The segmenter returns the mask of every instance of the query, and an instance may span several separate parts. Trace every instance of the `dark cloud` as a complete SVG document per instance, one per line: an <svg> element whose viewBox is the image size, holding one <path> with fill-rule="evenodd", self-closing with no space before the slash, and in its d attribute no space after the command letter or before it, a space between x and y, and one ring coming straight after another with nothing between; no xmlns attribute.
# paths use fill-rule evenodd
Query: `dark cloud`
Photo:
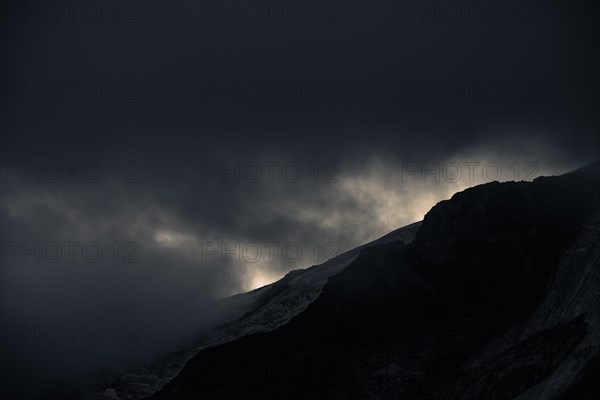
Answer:
<svg viewBox="0 0 600 400"><path fill-rule="evenodd" d="M435 203L469 186L491 180L530 179L538 175L561 173L598 158L598 54L596 48L598 5L592 2L426 2L251 2L257 9L244 2L176 2L152 1L111 5L85 2L57 16L38 2L3 4L1 35L1 225L2 243L42 247L52 243L78 242L77 259L71 264L64 255L57 263L9 254L2 264L2 321L90 321L105 324L134 320L139 325L143 340L124 346L85 344L89 362L78 364L80 347L59 343L42 351L45 364L57 369L65 364L54 352L65 354L76 370L107 368L168 348L210 316L205 301L268 283L295 268L305 267L419 219ZM85 260L78 250L90 242L102 246L104 258L95 263ZM238 261L219 246L243 253Z"/></svg>

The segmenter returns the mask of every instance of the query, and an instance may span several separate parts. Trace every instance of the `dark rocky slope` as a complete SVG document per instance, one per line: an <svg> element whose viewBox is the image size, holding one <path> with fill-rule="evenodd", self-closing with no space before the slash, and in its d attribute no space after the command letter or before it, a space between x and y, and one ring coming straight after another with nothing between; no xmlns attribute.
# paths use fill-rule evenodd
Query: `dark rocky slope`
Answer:
<svg viewBox="0 0 600 400"><path fill-rule="evenodd" d="M330 279L319 298L289 322L271 332L248 335L238 340L201 351L153 399L407 399L519 399L596 399L588 394L598 391L597 377L600 336L600 216L597 176L584 171L560 177L538 178L534 182L492 183L466 190L435 206L427 215L414 241L408 244L393 242L364 249L351 265Z"/></svg>
<svg viewBox="0 0 600 400"><path fill-rule="evenodd" d="M126 374L117 375L106 380L93 391L88 393L76 393L65 396L64 400L104 400L108 398L127 400L134 400L150 396L161 388L181 371L187 361L203 349L225 343L256 332L269 332L284 324L301 312L320 295L329 278L343 270L359 255L360 251L371 246L400 241L407 243L413 240L421 222L417 222L393 231L378 239L338 255L321 264L305 269L292 271L278 281L252 291L217 300L214 304L216 319L203 323L203 329L191 338L189 343L181 345L179 350L165 355L146 365L142 365Z"/></svg>

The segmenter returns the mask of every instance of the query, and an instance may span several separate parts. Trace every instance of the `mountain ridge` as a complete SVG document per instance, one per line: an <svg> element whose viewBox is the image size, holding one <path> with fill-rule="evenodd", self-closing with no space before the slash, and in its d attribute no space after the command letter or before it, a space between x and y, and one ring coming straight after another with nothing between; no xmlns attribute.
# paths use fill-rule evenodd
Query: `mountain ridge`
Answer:
<svg viewBox="0 0 600 400"><path fill-rule="evenodd" d="M347 399L361 398L462 399L556 399L555 382L563 388L576 388L576 378L598 351L598 296L590 295L600 288L598 277L598 196L592 174L582 172L558 177L543 177L530 182L490 183L465 190L438 204L427 214L415 238L410 244L395 242L365 248L351 264L329 280L319 297L288 323L268 333L259 333L198 353L183 371L151 399L227 399L232 398ZM532 359L531 351L542 355ZM585 347L589 358L581 356Z"/></svg>

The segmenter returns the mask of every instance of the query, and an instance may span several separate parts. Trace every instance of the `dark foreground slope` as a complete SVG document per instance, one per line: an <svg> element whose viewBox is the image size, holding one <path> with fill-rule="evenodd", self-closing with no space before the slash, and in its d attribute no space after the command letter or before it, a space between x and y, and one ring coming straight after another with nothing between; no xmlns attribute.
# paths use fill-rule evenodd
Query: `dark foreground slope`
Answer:
<svg viewBox="0 0 600 400"><path fill-rule="evenodd" d="M364 249L356 260L327 283L320 297L289 323L269 333L253 334L223 345L205 349L190 361L179 375L151 399L466 399L587 399L598 387L593 375L597 368L600 337L600 259L599 238L600 214L598 204L596 177L586 172L559 177L539 178L533 182L491 183L461 192L434 207L427 215L414 241L406 245L396 242Z"/></svg>

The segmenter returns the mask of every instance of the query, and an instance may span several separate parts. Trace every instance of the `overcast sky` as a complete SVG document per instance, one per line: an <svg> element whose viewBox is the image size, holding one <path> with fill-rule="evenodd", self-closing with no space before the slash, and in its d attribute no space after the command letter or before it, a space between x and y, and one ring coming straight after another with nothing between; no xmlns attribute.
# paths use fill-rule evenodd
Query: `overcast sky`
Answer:
<svg viewBox="0 0 600 400"><path fill-rule="evenodd" d="M420 2L396 1L247 2L175 1L122 2L116 9L112 2L81 2L57 7L34 1L3 4L0 34L1 120L1 316L3 321L38 321L137 322L151 347L194 328L205 299L229 295L267 284L293 269L307 267L422 218L432 205L467 187L493 180L532 179L540 175L562 173L598 158L599 55L597 49L598 5L593 2ZM129 345L130 353L147 351Z"/></svg>

